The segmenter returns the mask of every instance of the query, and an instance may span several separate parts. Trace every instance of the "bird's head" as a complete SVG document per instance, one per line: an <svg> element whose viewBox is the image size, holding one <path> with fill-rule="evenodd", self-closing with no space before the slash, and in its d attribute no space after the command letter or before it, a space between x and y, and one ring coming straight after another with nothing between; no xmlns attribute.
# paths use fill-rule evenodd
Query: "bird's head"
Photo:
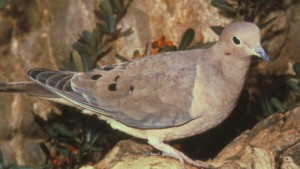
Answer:
<svg viewBox="0 0 300 169"><path fill-rule="evenodd" d="M219 42L221 43L226 42L226 48L228 48L224 50L231 50L235 51L239 53L241 57L257 56L268 62L270 62L270 58L262 47L260 43L260 31L258 27L255 24L247 22L239 21L235 21L237 22L233 22L226 27L224 29L220 36Z"/></svg>

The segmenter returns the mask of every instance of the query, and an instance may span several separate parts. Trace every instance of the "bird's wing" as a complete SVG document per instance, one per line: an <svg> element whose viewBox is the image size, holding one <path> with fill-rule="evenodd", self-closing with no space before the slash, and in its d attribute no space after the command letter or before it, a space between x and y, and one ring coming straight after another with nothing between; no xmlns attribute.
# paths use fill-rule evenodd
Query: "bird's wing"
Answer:
<svg viewBox="0 0 300 169"><path fill-rule="evenodd" d="M184 52L178 52L151 57L121 64L116 66L109 66L84 73L79 73L64 71L58 71L42 69L33 69L28 72L28 76L33 80L47 89L75 104L80 106L111 117L129 126L140 128L165 128L183 124L194 119L189 115L189 110L192 98L192 92L195 74L195 63L193 59L184 56Z"/></svg>

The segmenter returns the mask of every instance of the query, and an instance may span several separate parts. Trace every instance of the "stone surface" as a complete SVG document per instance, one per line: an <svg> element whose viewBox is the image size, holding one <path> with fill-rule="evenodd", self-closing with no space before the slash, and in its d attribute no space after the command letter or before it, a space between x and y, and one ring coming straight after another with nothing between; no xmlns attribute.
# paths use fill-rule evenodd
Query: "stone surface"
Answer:
<svg viewBox="0 0 300 169"><path fill-rule="evenodd" d="M276 168L276 166L282 165L282 161L285 161L287 156L293 160L289 160L291 166L292 165L291 161L293 161L293 165L300 166L299 160L300 154L299 150L300 150L299 144L300 138L300 107L295 109L284 114L275 114L260 122L252 129L243 133L231 143L223 149L213 161L217 163L233 163L237 164L241 167L245 167L247 168L253 165L260 165L254 168ZM294 153L287 153L292 152Z"/></svg>

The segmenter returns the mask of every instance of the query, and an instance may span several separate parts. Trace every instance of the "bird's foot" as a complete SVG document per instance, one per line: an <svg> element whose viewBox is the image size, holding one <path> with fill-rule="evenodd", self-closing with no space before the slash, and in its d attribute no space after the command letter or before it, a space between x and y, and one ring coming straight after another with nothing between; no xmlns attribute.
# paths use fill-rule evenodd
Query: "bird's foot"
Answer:
<svg viewBox="0 0 300 169"><path fill-rule="evenodd" d="M210 164L205 162L199 161L195 161L191 159L184 154L178 150L175 149L169 145L166 144L158 140L154 139L150 139L148 140L149 144L150 144L157 149L162 151L164 155L165 155L178 159L181 165L181 168L184 169L185 169L185 162L191 165L201 168L210 169L215 168Z"/></svg>
<svg viewBox="0 0 300 169"><path fill-rule="evenodd" d="M213 169L214 167L209 163L197 160L193 160L191 159L181 152L179 152L181 157L183 158L185 162L191 165L201 168L209 169Z"/></svg>

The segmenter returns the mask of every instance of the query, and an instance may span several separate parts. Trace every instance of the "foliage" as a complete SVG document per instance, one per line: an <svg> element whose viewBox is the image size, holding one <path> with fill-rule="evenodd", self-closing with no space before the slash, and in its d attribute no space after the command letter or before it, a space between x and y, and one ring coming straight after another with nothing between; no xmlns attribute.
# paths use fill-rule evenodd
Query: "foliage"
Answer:
<svg viewBox="0 0 300 169"><path fill-rule="evenodd" d="M268 4L271 0L257 0L253 1L241 0L231 1L233 0L212 0L211 3L213 6L221 10L224 14L234 18L234 20L241 20L245 21L254 22L256 18L257 20L258 18L257 25L262 29L264 28L273 22L276 18L276 17L266 20L268 18L264 17L258 17L259 15L263 13L262 8L262 6L265 6L267 2Z"/></svg>
<svg viewBox="0 0 300 169"><path fill-rule="evenodd" d="M94 13L98 20L96 27L91 31L93 32L85 31L83 32L78 41L73 44L73 49L75 50L71 55L69 64L65 63L64 66L65 69L76 71L88 71L96 67L97 61L104 57L110 52L112 48L110 44L117 39L126 36L130 35L132 33L132 29L130 28L123 30L122 28L118 28L117 25L118 23L125 14L132 0L103 0L99 5L99 9L95 10Z"/></svg>
<svg viewBox="0 0 300 169"><path fill-rule="evenodd" d="M44 165L42 168L78 168L85 164L93 164L100 160L102 156L103 148L95 142L100 138L100 132L98 128L99 124L97 118L93 116L85 115L77 111L78 112L65 112L60 116L53 113L50 118L46 122L38 116L34 116L36 121L47 134L51 140L48 144L42 143L41 146L47 156L49 163Z"/></svg>
<svg viewBox="0 0 300 169"><path fill-rule="evenodd" d="M286 75L284 76L285 80L285 86L289 87L291 94L292 92L295 96L296 97L292 100L288 101L283 100L283 102L281 101L277 98L272 96L273 97L267 98L263 97L260 101L264 112L266 116L269 115L279 112L283 113L292 109L295 108L295 107L299 101L300 97L300 87L299 83L300 79L300 63L296 63L293 65L293 69L296 75Z"/></svg>
<svg viewBox="0 0 300 169"><path fill-rule="evenodd" d="M226 15L228 15L236 20L241 20L245 21L254 22L257 17L258 19L257 24L260 29L262 29L273 23L276 19L276 17L267 20L267 18L265 17L258 17L258 15L262 13L261 8L268 0L261 0L253 1L239 0L235 1L227 0L212 0L211 4L215 7L221 10ZM221 31L222 31L223 27L217 26L213 26L212 29L216 34L220 35Z"/></svg>

